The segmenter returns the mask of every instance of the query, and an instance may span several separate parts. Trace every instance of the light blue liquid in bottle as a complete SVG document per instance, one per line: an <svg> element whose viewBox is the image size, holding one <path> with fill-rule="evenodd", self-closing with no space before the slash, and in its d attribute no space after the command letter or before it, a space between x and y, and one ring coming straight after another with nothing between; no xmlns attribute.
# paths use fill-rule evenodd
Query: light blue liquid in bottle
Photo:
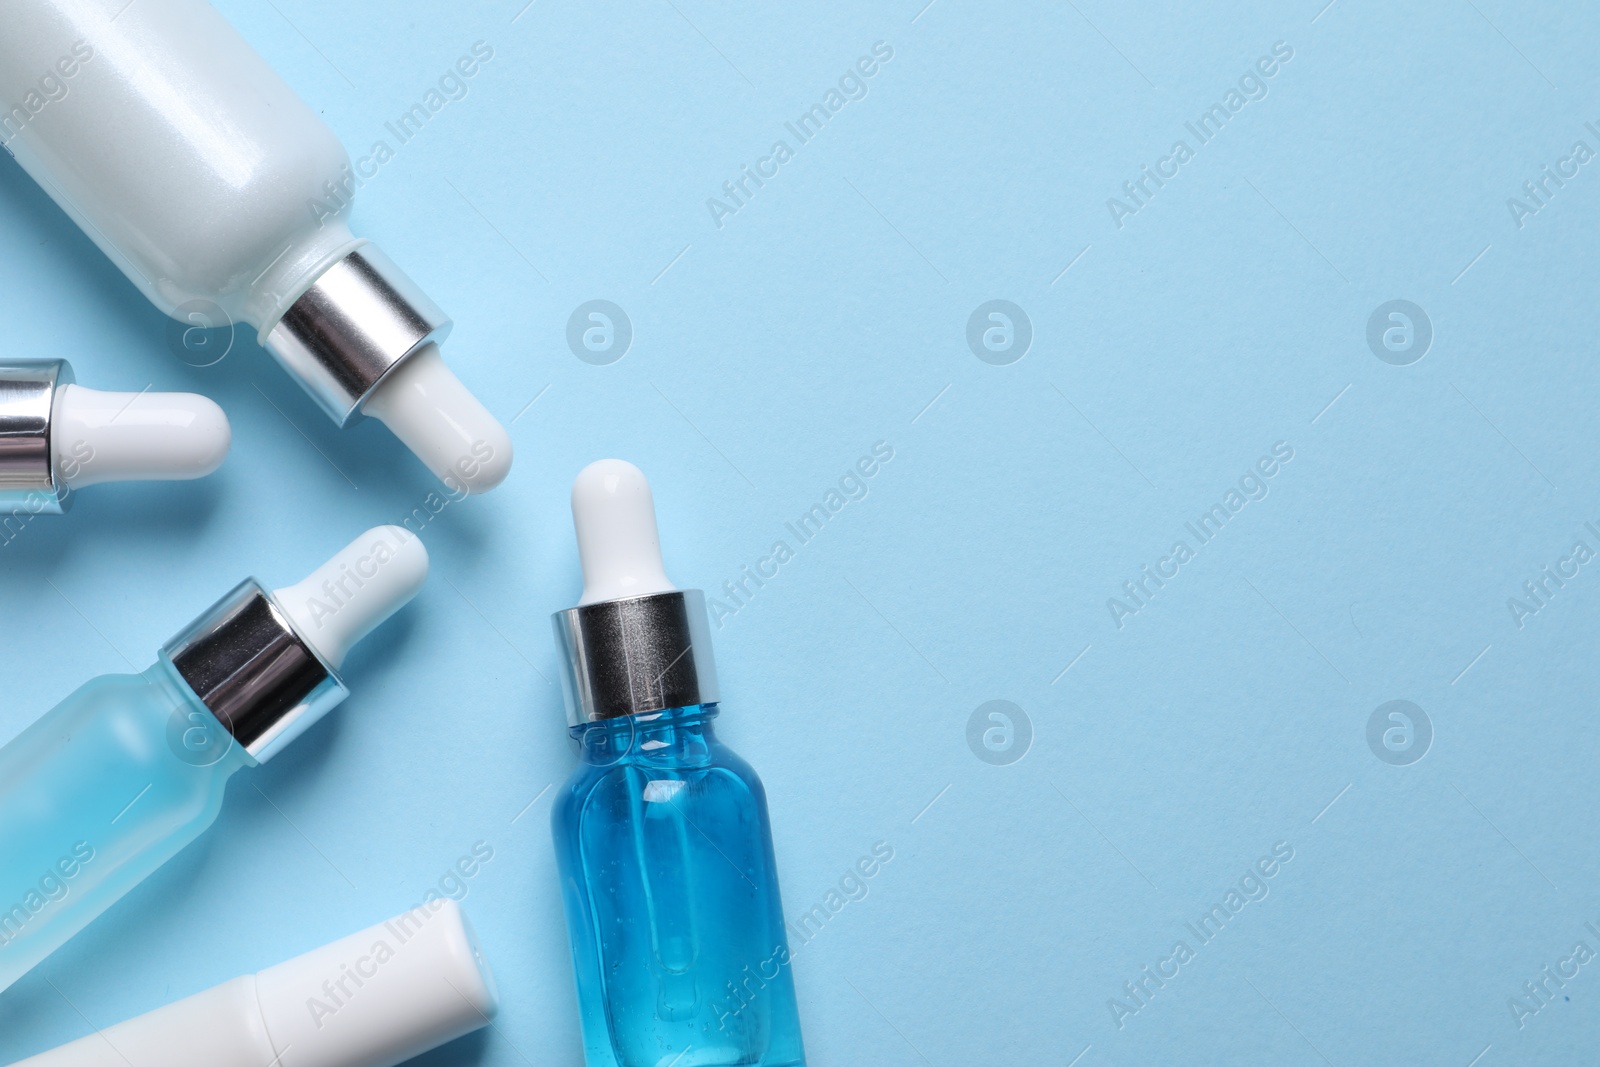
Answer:
<svg viewBox="0 0 1600 1067"><path fill-rule="evenodd" d="M601 460L583 469L573 487L572 506L585 580L580 606L555 614L555 630L564 654L563 681L571 732L580 744L580 765L554 802L553 828L578 992L587 1067L803 1067L804 1054L764 788L751 767L718 740L713 726L720 700L704 598L698 590L677 590L663 572L651 490L641 471L622 460Z"/></svg>
<svg viewBox="0 0 1600 1067"><path fill-rule="evenodd" d="M226 783L237 770L256 762L164 661L137 675L105 675L84 685L0 750L0 990L7 988L202 833L218 816Z"/></svg>
<svg viewBox="0 0 1600 1067"><path fill-rule="evenodd" d="M370 529L302 582L270 593L253 579L246 580L162 648L156 664L139 675L109 675L86 683L0 750L0 992L9 987L211 826L219 814L227 781L236 771L268 760L349 694L337 672L349 648L412 598L427 575L428 557L419 540L401 527Z"/></svg>
<svg viewBox="0 0 1600 1067"><path fill-rule="evenodd" d="M578 725L572 729L581 746L581 765L555 801L553 824L578 989L588 1067L722 1067L727 1064L784 1067L803 1064L803 1051L764 791L754 771L714 735L715 703Z"/></svg>

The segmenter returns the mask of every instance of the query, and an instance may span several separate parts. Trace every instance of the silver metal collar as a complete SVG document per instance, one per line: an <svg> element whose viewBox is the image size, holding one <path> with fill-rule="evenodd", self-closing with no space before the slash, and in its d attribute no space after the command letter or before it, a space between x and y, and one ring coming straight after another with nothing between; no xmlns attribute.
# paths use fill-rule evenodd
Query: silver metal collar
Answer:
<svg viewBox="0 0 1600 1067"><path fill-rule="evenodd" d="M255 579L247 579L163 647L160 653L242 747L258 762L265 762L346 698L348 690L336 672L297 634L287 616Z"/></svg>
<svg viewBox="0 0 1600 1067"><path fill-rule="evenodd" d="M563 685L570 725L719 701L720 697L704 596L700 590L686 590L599 602L558 612L552 618L563 656Z"/></svg>
<svg viewBox="0 0 1600 1067"><path fill-rule="evenodd" d="M341 428L360 418L359 406L391 371L425 344L443 341L453 325L449 317L376 246L367 243L326 270L291 306L268 334L265 346Z"/></svg>
<svg viewBox="0 0 1600 1067"><path fill-rule="evenodd" d="M70 505L70 495L55 470L51 430L52 413L57 388L75 381L69 364L62 360L15 360L0 364L0 513L63 514Z"/></svg>

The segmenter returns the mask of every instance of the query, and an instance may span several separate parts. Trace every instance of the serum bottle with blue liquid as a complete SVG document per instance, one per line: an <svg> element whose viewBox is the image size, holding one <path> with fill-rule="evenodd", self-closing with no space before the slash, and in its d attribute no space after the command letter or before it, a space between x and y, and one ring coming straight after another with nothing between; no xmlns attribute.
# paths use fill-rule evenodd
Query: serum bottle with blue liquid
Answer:
<svg viewBox="0 0 1600 1067"><path fill-rule="evenodd" d="M139 675L107 675L86 683L0 750L0 992L7 988L200 835L218 816L228 778L271 758L349 694L339 672L349 648L411 599L426 578L429 558L419 539L399 526L370 529L301 583L270 592L253 578L242 583L162 648L155 664Z"/></svg>
<svg viewBox="0 0 1600 1067"><path fill-rule="evenodd" d="M571 500L585 583L580 605L553 617L561 646L570 730L580 745L580 766L556 799L553 826L580 1005L587 1067L802 1067L804 1056L764 790L754 771L716 737L719 695L703 593L677 589L664 574L651 490L639 468L619 460L601 460L579 473Z"/></svg>

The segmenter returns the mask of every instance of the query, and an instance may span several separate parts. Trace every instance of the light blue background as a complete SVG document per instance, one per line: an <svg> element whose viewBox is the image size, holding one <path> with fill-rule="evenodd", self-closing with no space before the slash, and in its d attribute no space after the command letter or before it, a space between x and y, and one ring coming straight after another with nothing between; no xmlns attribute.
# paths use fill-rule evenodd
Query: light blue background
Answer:
<svg viewBox="0 0 1600 1067"><path fill-rule="evenodd" d="M359 195L355 219L457 319L447 358L513 431L519 462L502 490L449 508L425 528L435 576L416 604L351 660L352 700L272 765L237 780L216 829L0 1000L0 1059L29 1054L316 946L412 906L480 839L496 850L464 900L496 968L506 1008L493 1029L424 1059L430 1064L579 1064L579 1037L543 792L571 772L547 619L579 590L565 494L576 470L601 455L631 458L653 476L671 575L716 593L880 440L896 458L718 634L727 737L768 783L788 915L810 910L878 840L896 856L796 957L811 1065L1574 1063L1600 1042L1600 963L1591 963L1519 1030L1507 1002L1599 925L1596 776L1600 567L1587 567L1519 630L1506 602L1600 521L1595 404L1600 164L1590 164L1519 230L1505 203L1600 120L1599 17L1576 6L1484 0L1181 4L922 2L751 7L703 0L462 4L227 0L218 5L359 154L478 39L495 58ZM66 519L38 519L1 551L0 736L12 736L89 676L145 667L158 645L246 574L290 583L365 526L401 518L430 493L430 478L377 423L339 433L247 337L218 366L193 370L168 352L164 320L13 164L0 161L0 295L14 356L69 356L86 385L205 391L229 410L236 446L224 470L202 483L89 489ZM870 85L719 231L705 205L879 40L895 52ZM1295 458L1121 630L1105 603L1280 440ZM1119 230L1105 205L1280 40L1295 54L1254 101ZM566 347L567 316L594 297L624 306L637 336L620 363L589 366ZM1432 751L1409 767L1381 763L1365 739L1372 710L1392 698L1416 701L1433 722ZM1436 334L1421 362L1391 367L1366 346L1367 317L1393 297L1422 305ZM1020 362L992 367L967 348L968 314L996 297L1024 307L1036 336ZM1032 721L1032 751L1006 767L980 762L966 742L968 717L991 699L1014 700ZM1295 855L1208 946L1185 931L1279 841ZM1182 938L1197 956L1119 1028L1107 1003Z"/></svg>

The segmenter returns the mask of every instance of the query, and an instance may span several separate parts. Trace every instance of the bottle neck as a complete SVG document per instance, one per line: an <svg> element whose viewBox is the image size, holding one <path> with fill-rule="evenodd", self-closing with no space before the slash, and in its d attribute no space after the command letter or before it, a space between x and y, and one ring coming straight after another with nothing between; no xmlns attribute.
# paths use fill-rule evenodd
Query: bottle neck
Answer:
<svg viewBox="0 0 1600 1067"><path fill-rule="evenodd" d="M160 691L165 700L175 709L168 723L166 737L169 748L184 762L196 767L221 766L228 775L244 767L258 766L259 762L230 732L199 698L166 657L160 657L140 675L150 685Z"/></svg>
<svg viewBox="0 0 1600 1067"><path fill-rule="evenodd" d="M703 592L689 589L601 601L558 612L553 619L563 654L564 684L569 724L604 721L627 715L643 715L662 708L673 709L714 704L720 698Z"/></svg>
<svg viewBox="0 0 1600 1067"><path fill-rule="evenodd" d="M580 758L583 763L604 766L635 759L656 763L690 763L707 760L716 741L713 721L720 712L718 703L705 703L579 724L570 728L570 733L580 743Z"/></svg>
<svg viewBox="0 0 1600 1067"><path fill-rule="evenodd" d="M349 695L341 679L294 627L287 614L258 581L248 578L163 646L160 656L196 702L208 709L239 744L258 762L265 762Z"/></svg>
<svg viewBox="0 0 1600 1067"><path fill-rule="evenodd" d="M256 279L243 297L243 303L237 312L240 318L258 331L257 342L264 345L267 335L293 304L321 273L367 242L351 233L343 215L306 226L286 242L278 256Z"/></svg>

